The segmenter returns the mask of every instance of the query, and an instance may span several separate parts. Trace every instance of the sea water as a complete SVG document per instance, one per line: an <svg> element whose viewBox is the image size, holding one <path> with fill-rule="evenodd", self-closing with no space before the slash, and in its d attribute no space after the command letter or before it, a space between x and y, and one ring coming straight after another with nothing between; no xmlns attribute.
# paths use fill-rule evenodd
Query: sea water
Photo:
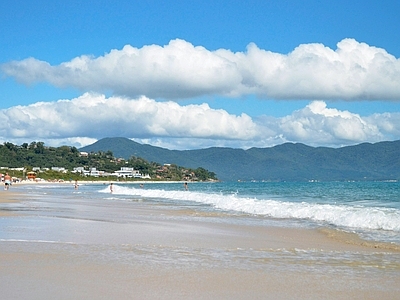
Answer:
<svg viewBox="0 0 400 300"><path fill-rule="evenodd" d="M400 182L389 182L234 182L212 183L190 183L188 191L184 190L182 183L172 183L168 184L156 183L146 184L143 189L137 184L115 184L113 196L122 200L141 199L149 201L159 201L172 206L187 206L196 207L200 210L213 210L224 211L234 214L245 214L262 217L266 221L280 220L280 224L284 226L315 227L331 227L359 234L363 238L385 242L392 242L400 244ZM109 193L108 187L99 188L98 193Z"/></svg>
<svg viewBox="0 0 400 300"><path fill-rule="evenodd" d="M400 181L380 181L378 182L233 182L189 183L189 187L186 191L182 183L146 183L142 186L138 183L125 183L115 182L112 195L108 185L102 184L86 184L82 182L79 190L74 191L76 198L93 199L102 199L106 201L140 201L144 203L157 203L175 208L184 207L200 211L221 211L234 215L238 214L259 217L244 219L250 222L274 223L283 226L308 227L328 227L358 234L364 239L400 244ZM43 195L47 194L64 195L71 195L71 185L38 185L28 186L32 194ZM223 221L216 218L216 222Z"/></svg>
<svg viewBox="0 0 400 300"><path fill-rule="evenodd" d="M176 214L173 218L200 219L207 214L207 222L245 223L251 225L304 228L328 228L357 234L363 239L400 246L400 182L238 182L188 183L188 190L180 183L135 183L114 182L112 194L107 184L81 182L77 190L73 184L36 184L12 187L15 191L24 193L28 201L8 204L6 208L28 216L17 218L0 218L0 246L27 249L39 252L45 247L47 251L71 251L89 255L94 259L131 264L140 263L187 268L191 266L230 267L249 269L281 269L326 272L354 272L354 266L361 272L372 272L377 275L389 271L398 277L400 268L398 253L331 252L327 252L317 249L229 249L201 247L169 246L161 242L156 245L140 244L127 244L127 235L139 220L130 214L129 209L138 204L151 210L161 206L169 210L194 212L189 214ZM99 243L104 237L108 237L105 243Z"/></svg>

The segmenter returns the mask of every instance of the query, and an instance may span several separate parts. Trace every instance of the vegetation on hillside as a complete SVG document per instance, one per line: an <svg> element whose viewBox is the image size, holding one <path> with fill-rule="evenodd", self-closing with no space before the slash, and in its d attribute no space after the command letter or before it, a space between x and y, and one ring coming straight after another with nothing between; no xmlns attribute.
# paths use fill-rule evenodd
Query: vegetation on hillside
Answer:
<svg viewBox="0 0 400 300"><path fill-rule="evenodd" d="M226 181L231 180L297 181L387 180L400 180L400 141L381 142L373 144L367 143L339 148L313 147L298 143L288 143L266 148L251 148L246 150L242 149L216 147L193 150L172 150L138 143L126 138L117 137L102 139L90 145L83 147L81 151L92 151L111 150L116 156L128 158L132 154L150 161L166 162L193 168L201 166L218 174L219 179Z"/></svg>
<svg viewBox="0 0 400 300"><path fill-rule="evenodd" d="M21 177L34 168L39 168L44 171L37 175L44 179L55 179L82 180L81 174L70 172L77 167L83 167L88 170L94 168L108 173L112 173L124 167L130 167L140 171L143 175L148 174L152 179L159 180L169 180L173 181L178 180L198 181L217 180L216 174L201 167L193 169L182 167L174 164L162 165L156 162L149 162L142 158L133 156L128 159L119 158L115 158L112 151L101 151L88 153L88 155L82 155L77 148L68 146L54 147L46 147L43 142L33 142L29 144L25 143L19 146L6 141L0 148L0 167L9 171L12 176ZM67 173L50 170L54 167L65 168ZM24 171L11 170L14 168L24 168ZM115 177L107 178L103 177L99 179L115 179Z"/></svg>

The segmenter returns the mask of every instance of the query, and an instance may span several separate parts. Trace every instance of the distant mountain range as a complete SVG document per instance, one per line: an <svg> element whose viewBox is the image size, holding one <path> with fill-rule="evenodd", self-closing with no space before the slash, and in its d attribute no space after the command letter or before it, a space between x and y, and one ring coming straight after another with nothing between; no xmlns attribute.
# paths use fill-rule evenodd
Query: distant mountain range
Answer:
<svg viewBox="0 0 400 300"><path fill-rule="evenodd" d="M169 163L190 168L202 167L210 171L215 172L220 180L229 181L233 180L300 181L318 180L323 181L366 180L400 180L400 141L382 142L373 144L367 143L339 148L317 147L312 147L299 143L289 143L267 148L251 148L247 150L239 149L215 147L196 150L171 150L159 147L138 143L126 138L118 137L114 138L105 138L78 150L87 152L112 151L115 157L119 157L127 159L134 156L143 158L147 160L163 164Z"/></svg>

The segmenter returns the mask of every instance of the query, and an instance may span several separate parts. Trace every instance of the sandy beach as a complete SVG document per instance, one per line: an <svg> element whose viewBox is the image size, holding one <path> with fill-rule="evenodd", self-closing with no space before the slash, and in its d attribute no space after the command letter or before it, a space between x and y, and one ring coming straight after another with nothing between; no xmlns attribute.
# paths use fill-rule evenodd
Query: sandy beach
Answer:
<svg viewBox="0 0 400 300"><path fill-rule="evenodd" d="M0 196L0 204L9 203L14 203L20 200L23 195L17 194L10 191L1 191ZM2 208L4 209L0 209L0 217L15 215L6 209L6 207Z"/></svg>
<svg viewBox="0 0 400 300"><path fill-rule="evenodd" d="M385 255L399 255L399 249L390 245L366 242L350 234L328 230L301 229L248 225L227 222L223 212L218 213L219 222L212 221L216 216L210 213L201 214L190 209L173 209L159 205L147 206L139 202L123 204L117 202L92 204L72 197L59 202L46 202L46 207L52 210L51 214L38 212L39 206L31 202L28 192L22 186L14 191L0 191L0 198L0 289L1 299L396 299L400 291L400 263L378 266L379 277L368 271L382 262ZM335 259L338 253L341 259Z"/></svg>

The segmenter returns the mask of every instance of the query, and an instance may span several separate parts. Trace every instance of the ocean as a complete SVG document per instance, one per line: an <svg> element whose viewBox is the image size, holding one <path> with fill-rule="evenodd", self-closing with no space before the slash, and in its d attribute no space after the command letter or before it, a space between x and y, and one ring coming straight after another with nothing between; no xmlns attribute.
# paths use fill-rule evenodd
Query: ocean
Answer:
<svg viewBox="0 0 400 300"><path fill-rule="evenodd" d="M79 182L79 189L74 190L74 184L43 184L13 185L10 190L27 195L21 202L3 204L0 209L18 213L17 217L0 218L0 248L5 249L28 249L33 252L49 251L56 253L65 251L109 263L138 264L178 268L229 268L247 270L306 272L312 271L318 274L335 273L339 276L365 275L369 272L373 276L392 276L393 280L400 277L400 183L396 181L384 182L224 182L202 183L189 182L187 191L182 183L145 183L143 187L136 183L114 182L112 194L108 184ZM231 247L228 242L236 239L228 239L226 246L222 241L225 237L222 229L225 225L239 228L244 225L251 228L288 228L345 233L371 243L384 245L391 251L365 251L326 251L319 248L289 248L273 246L253 247ZM203 224L212 231L214 223L222 231L216 233L221 238L221 246L215 239L211 242L201 240L202 234L197 227L190 228L191 223ZM138 226L146 226L144 232L148 229L156 243L147 241L148 237L137 234ZM186 244L187 238L180 230L179 224L185 224L185 234L193 235L197 239ZM181 221L175 226L165 222L167 229L163 229L163 220ZM146 210L146 216L139 213Z"/></svg>
<svg viewBox="0 0 400 300"><path fill-rule="evenodd" d="M375 241L394 243L400 244L400 182L393 182L245 182L189 183L189 191L184 190L182 183L151 183L142 188L137 184L115 184L113 198L123 201L140 201L159 202L172 207L181 206L200 211L223 211L232 215L246 215L259 217L253 220L246 219L250 222L261 222L284 226L307 227L328 227L358 234L362 238ZM102 195L110 193L108 188L92 186L93 192L98 192Z"/></svg>
<svg viewBox="0 0 400 300"><path fill-rule="evenodd" d="M150 182L144 184L142 188L139 183L125 183L115 182L112 195L109 186L103 183L94 183L86 184L82 181L78 190L71 188L74 184L37 184L20 187L16 185L12 188L17 191L22 189L41 201L43 196L70 197L89 199L96 201L120 201L128 203L137 202L152 205L157 204L168 206L172 209L181 208L191 209L198 212L224 212L226 216L242 216L247 218L231 218L230 222L243 221L284 227L329 228L354 233L367 240L400 244L400 182L396 181L362 182L214 182L210 183L194 182L188 182L188 191L181 182L164 183ZM215 222L227 221L226 219L216 220ZM34 202L27 202L30 206Z"/></svg>

